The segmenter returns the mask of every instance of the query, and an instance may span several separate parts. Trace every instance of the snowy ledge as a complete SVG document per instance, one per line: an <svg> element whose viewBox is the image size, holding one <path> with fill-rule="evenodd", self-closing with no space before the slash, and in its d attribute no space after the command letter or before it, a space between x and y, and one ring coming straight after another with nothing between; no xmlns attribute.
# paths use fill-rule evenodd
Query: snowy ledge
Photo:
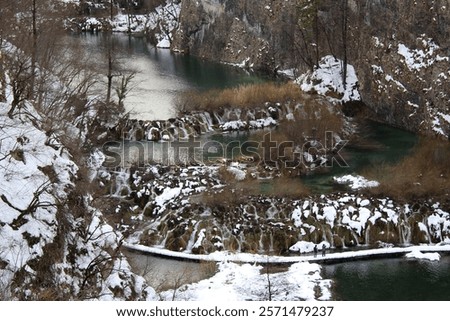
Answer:
<svg viewBox="0 0 450 321"><path fill-rule="evenodd" d="M257 254L241 253L217 252L205 255L199 255L188 253L172 251L165 249L125 243L124 248L146 254L181 260L218 262L229 261L240 263L257 263L286 264L302 262L329 263L377 258L402 256L403 254L423 252L450 252L450 244L442 245L427 245L404 247L398 247L374 249L360 250L336 253L327 253L324 257L319 253L316 258L314 255L290 256L270 256Z"/></svg>

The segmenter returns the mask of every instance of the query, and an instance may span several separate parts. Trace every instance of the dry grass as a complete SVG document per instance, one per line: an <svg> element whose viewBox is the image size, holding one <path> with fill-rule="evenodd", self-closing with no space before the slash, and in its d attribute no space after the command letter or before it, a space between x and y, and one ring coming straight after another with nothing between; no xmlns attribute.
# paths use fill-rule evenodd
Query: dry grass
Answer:
<svg viewBox="0 0 450 321"><path fill-rule="evenodd" d="M450 157L450 143L431 139L425 137L408 157L407 155L399 164L389 166L383 165L373 168L363 174L380 182L380 187L370 190L370 192L379 195L386 195L397 199L410 201L432 197L438 197L442 196L447 197L450 190L450 168L448 164Z"/></svg>
<svg viewBox="0 0 450 321"><path fill-rule="evenodd" d="M297 145L302 145L306 139L313 138L322 142L325 138L325 133L328 132L341 133L343 129L343 119L341 114L326 103L315 99L310 99L305 102L303 108L297 109L294 115L296 120L294 121L285 121L279 125L279 132L284 135L289 141L293 141Z"/></svg>
<svg viewBox="0 0 450 321"><path fill-rule="evenodd" d="M238 87L221 90L212 90L204 92L194 91L187 91L178 96L175 102L176 110L179 114L183 114L187 112L198 111L207 111L212 112L231 107L236 108L250 108L261 107L265 102L278 103L284 103L290 101L298 101L302 99L303 95L299 87L292 82L280 84L278 83L268 82L266 83L258 84L242 85Z"/></svg>

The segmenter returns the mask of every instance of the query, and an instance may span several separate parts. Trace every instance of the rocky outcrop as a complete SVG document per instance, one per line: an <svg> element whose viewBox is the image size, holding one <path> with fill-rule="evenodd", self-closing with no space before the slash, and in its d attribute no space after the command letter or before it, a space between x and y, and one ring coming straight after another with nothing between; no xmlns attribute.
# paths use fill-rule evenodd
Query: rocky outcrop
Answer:
<svg viewBox="0 0 450 321"><path fill-rule="evenodd" d="M173 49L179 51L214 60L238 64L251 68L267 71L273 71L278 60L292 49L292 44L288 41L289 35L285 19L290 21L293 17L290 12L293 8L292 2L280 1L227 1L217 0L213 1L205 0L203 1L183 1L180 20L180 27L174 39ZM274 2L276 6L270 7L269 4Z"/></svg>
<svg viewBox="0 0 450 321"><path fill-rule="evenodd" d="M172 46L173 50L184 52L209 59L230 63L268 72L294 68L298 75L313 67L322 57L330 54L342 60L347 55L348 63L354 65L359 81L359 88L363 102L373 111L374 117L387 123L414 131L448 136L450 132L450 83L449 79L450 59L450 9L450 0L428 1L415 1L407 5L402 1L382 1L378 0L362 1L348 0L347 10L343 10L342 1L326 0L321 1L247 0L203 0L199 1L183 0L179 27ZM345 17L347 22L347 29L341 29Z"/></svg>

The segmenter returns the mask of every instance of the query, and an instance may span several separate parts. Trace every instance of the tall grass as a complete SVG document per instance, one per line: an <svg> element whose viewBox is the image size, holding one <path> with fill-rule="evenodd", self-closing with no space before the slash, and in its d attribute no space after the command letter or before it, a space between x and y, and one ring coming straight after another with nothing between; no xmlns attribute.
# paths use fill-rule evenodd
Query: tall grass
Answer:
<svg viewBox="0 0 450 321"><path fill-rule="evenodd" d="M412 201L432 197L444 197L447 199L450 192L450 168L449 164L450 156L450 143L445 141L440 141L435 139L423 138L415 148L412 153L397 164L393 165L380 165L369 170L363 174L380 182L380 186L369 191L378 195L386 195L401 200Z"/></svg>
<svg viewBox="0 0 450 321"><path fill-rule="evenodd" d="M267 83L242 85L237 87L220 90L210 90L205 92L195 91L191 90L183 93L178 96L175 101L175 106L176 110L179 114L183 114L187 112L198 111L207 111L212 112L231 107L244 109L249 108L262 107L265 102L278 103L284 103L290 101L297 101L302 99L303 95L299 87L291 82L282 84L270 82Z"/></svg>

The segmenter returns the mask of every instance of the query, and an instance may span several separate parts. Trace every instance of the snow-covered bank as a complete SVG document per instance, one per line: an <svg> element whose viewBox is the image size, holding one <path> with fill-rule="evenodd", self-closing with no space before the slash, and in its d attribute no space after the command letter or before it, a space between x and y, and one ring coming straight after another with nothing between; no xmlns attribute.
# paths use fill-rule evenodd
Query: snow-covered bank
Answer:
<svg viewBox="0 0 450 321"><path fill-rule="evenodd" d="M14 113L13 103L14 89L5 64L5 73L0 73L0 154L0 300L111 300L154 299L154 290L148 286L143 278L133 273L125 257L120 253L120 243L123 236L104 220L102 212L93 206L89 187L90 181L81 174L89 171L77 147L82 145L86 133L84 125L77 127L77 121L68 116L72 105L61 105L68 112L52 130L45 130L45 122L49 116L43 108L37 110L32 102L24 99ZM63 145L66 134L75 140L70 147ZM9 51L3 50L0 55L11 55Z"/></svg>
<svg viewBox="0 0 450 321"><path fill-rule="evenodd" d="M332 56L328 55L321 59L318 67L312 72L307 72L296 79L296 83L298 83L303 91L308 92L314 92L319 94L325 96L332 101L346 102L351 101L358 101L362 99L358 90L358 79L354 67L351 65L347 65L347 76L344 84L343 75L343 61ZM339 97L335 98L336 93Z"/></svg>
<svg viewBox="0 0 450 321"><path fill-rule="evenodd" d="M128 249L151 255L161 256L174 259L183 260L217 262L252 263L267 264L289 264L301 262L308 262L331 263L339 261L364 259L373 258L397 256L403 254L422 252L450 252L450 245L446 244L442 245L427 245L403 247L396 247L360 250L332 253L328 253L324 256L319 255L285 256L277 256L243 253L233 253L224 251L211 253L204 255L171 251L166 249L159 248L127 243L123 245Z"/></svg>
<svg viewBox="0 0 450 321"><path fill-rule="evenodd" d="M285 272L267 274L262 266L246 264L242 265L230 262L223 262L219 264L219 271L212 277L193 284L183 286L175 291L171 290L160 293L162 300L197 301L242 301L247 300L256 301L260 300L287 301L312 300L331 300L331 294L330 290L331 280L322 279L320 273L321 269L319 265L305 262L294 264Z"/></svg>
<svg viewBox="0 0 450 321"><path fill-rule="evenodd" d="M178 28L181 8L181 4L173 1L167 0L165 4L157 7L151 12L144 14L136 14L132 13L128 14L125 9L120 10L112 19L95 17L73 18L68 20L67 26L76 26L78 30L95 32L105 30L112 30L113 32L128 33L132 34L147 35L158 48L170 48L174 31Z"/></svg>

